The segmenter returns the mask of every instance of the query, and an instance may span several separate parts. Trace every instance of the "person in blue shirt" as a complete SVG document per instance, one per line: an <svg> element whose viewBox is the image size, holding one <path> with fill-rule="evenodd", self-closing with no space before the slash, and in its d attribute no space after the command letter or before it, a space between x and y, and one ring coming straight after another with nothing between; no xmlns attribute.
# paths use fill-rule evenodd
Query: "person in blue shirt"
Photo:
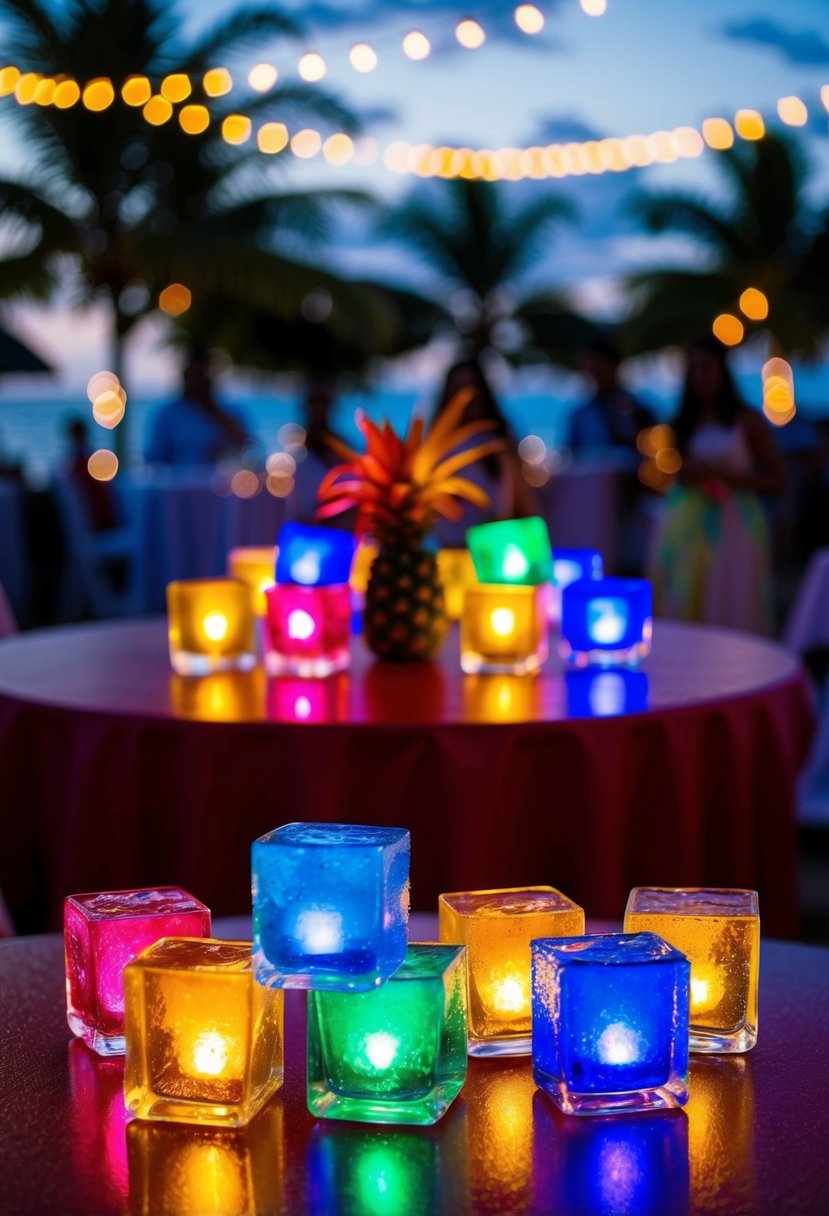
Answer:
<svg viewBox="0 0 829 1216"><path fill-rule="evenodd" d="M190 353L184 370L181 396L158 409L151 420L144 455L146 463L179 466L214 465L223 457L240 455L243 448L251 442L249 430L243 417L239 412L219 403L215 397L207 352L197 350Z"/></svg>
<svg viewBox="0 0 829 1216"><path fill-rule="evenodd" d="M654 425L655 419L651 411L643 405L620 384L618 375L621 358L616 346L609 339L597 338L585 350L582 360L583 370L595 386L593 396L574 411L570 419L568 438L568 445L575 455L599 455L610 452L618 454L628 451L635 457L637 436L641 430Z"/></svg>

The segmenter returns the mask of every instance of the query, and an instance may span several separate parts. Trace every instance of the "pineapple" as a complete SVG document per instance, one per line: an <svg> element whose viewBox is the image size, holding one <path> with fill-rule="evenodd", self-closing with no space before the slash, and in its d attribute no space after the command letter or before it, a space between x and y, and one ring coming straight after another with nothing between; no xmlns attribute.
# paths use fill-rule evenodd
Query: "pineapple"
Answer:
<svg viewBox="0 0 829 1216"><path fill-rule="evenodd" d="M405 439L398 436L388 421L380 428L363 415L357 420L368 449L361 455L332 439L332 447L347 461L331 470L320 485L318 517L325 518L358 507L357 532L380 546L369 577L364 618L364 632L368 646L379 658L402 661L430 659L438 652L448 627L434 547L428 537L439 515L456 521L463 515L462 499L484 508L490 504L486 492L458 472L504 445L492 437L451 455L457 448L491 429L492 422L459 423L474 390L459 391L426 434L422 418L414 421Z"/></svg>

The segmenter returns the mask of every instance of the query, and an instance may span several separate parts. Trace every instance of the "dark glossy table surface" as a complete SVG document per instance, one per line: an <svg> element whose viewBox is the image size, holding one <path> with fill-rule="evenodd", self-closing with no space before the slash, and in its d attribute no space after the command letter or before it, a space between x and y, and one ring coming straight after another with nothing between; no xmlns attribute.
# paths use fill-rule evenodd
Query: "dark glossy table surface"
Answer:
<svg viewBox="0 0 829 1216"><path fill-rule="evenodd" d="M148 719L171 719L241 723L273 721L303 724L425 724L436 725L556 721L585 716L584 695L578 697L558 655L552 652L537 680L510 676L466 676L460 671L458 632L452 629L436 662L419 664L376 663L359 637L353 640L351 670L324 681L281 679L268 681L262 668L246 673L224 673L204 678L178 676L170 671L165 622L158 620L81 625L35 632L5 641L0 648L0 696L61 708ZM652 654L638 673L612 673L593 697L594 712L617 713L627 704L658 711L749 696L800 678L799 660L774 642L733 631L656 621Z"/></svg>
<svg viewBox="0 0 829 1216"><path fill-rule="evenodd" d="M694 1058L690 1100L684 1112L596 1119L565 1118L534 1088L529 1060L470 1061L467 1083L448 1115L432 1129L383 1128L313 1120L305 1108L303 1000L301 994L288 993L286 1085L246 1131L219 1132L169 1125L128 1124L121 1097L122 1062L97 1060L80 1042L70 1042L65 1022L61 940L54 936L0 942L0 1211L5 1216L99 1216L151 1212L153 1216L277 1216L421 1216L475 1213L548 1213L560 1216L675 1216L712 1212L726 1216L825 1216L829 1203L829 1153L826 1146L826 1102L829 1091L829 950L763 941L761 965L759 1046L747 1056ZM416 917L415 934L432 934L434 919ZM245 925L224 924L224 935L236 935Z"/></svg>

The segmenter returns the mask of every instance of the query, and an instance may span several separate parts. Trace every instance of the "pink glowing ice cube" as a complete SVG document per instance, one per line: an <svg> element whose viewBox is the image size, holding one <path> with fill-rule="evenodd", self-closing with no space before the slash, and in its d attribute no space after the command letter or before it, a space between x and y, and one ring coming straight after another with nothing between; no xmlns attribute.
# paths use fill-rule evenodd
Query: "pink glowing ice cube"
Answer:
<svg viewBox="0 0 829 1216"><path fill-rule="evenodd" d="M64 935L66 970L67 1016L71 1031L100 1055L109 1056L124 1053L123 1015L124 1011L123 968L147 947L161 938L170 936L209 937L211 933L210 911L203 904L185 891L175 886L67 896L64 906Z"/></svg>

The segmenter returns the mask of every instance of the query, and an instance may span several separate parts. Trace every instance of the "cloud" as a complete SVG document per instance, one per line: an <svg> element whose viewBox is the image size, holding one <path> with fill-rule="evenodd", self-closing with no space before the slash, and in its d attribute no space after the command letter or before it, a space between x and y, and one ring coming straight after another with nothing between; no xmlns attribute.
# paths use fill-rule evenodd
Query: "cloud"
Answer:
<svg viewBox="0 0 829 1216"><path fill-rule="evenodd" d="M793 30L767 18L758 17L737 21L726 22L721 31L730 39L772 48L788 61L796 64L821 66L829 64L829 43L822 33L809 29Z"/></svg>

